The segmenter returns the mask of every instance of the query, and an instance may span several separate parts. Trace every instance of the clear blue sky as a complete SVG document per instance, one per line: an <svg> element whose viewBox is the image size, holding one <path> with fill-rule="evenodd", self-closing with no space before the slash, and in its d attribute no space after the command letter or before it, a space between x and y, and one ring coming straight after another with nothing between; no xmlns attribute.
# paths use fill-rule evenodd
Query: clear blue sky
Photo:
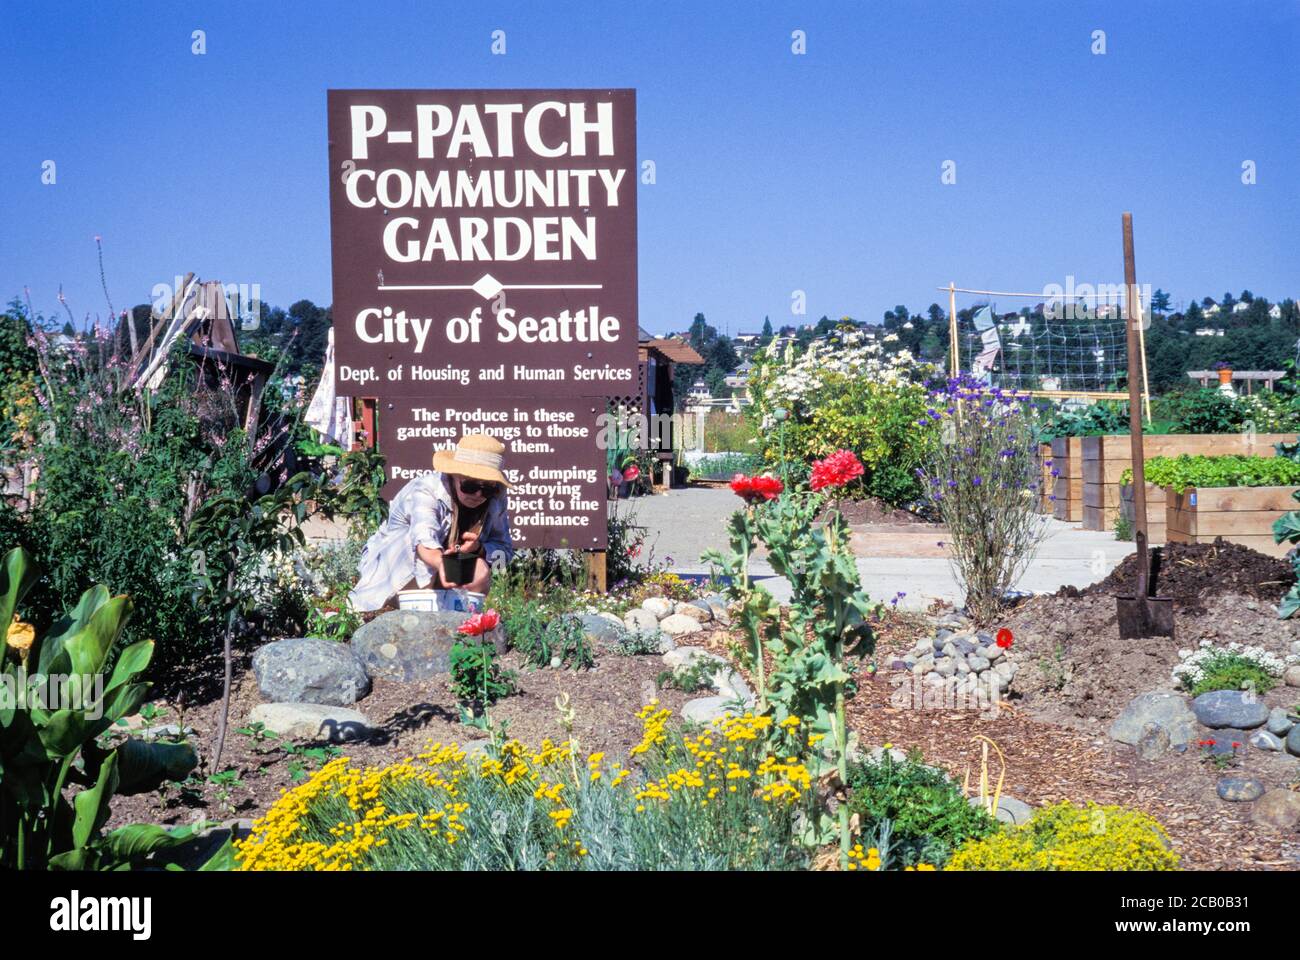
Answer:
<svg viewBox="0 0 1300 960"><path fill-rule="evenodd" d="M640 157L656 161L658 183L639 187L641 319L653 332L684 328L698 310L730 332L842 313L875 321L897 302L924 310L941 284L1038 291L1045 283L1122 282L1120 212L1134 211L1139 279L1184 298L1250 290L1274 300L1300 296L1300 2L830 3L184 3L7 3L0 10L0 216L0 296L6 301L28 285L37 311L61 314L55 295L61 282L76 316L105 312L93 236L103 235L110 295L117 308L148 300L151 286L186 270L228 282L259 283L268 304L331 300L324 91L332 87L635 87ZM793 290L807 292L807 318L790 317ZM490 54L491 31L506 30L507 55ZM207 55L191 54L191 31L206 30ZM794 29L807 31L807 54L790 52ZM939 182L943 161L956 161L957 184ZM1244 160L1256 162L1258 183L1241 184ZM57 184L40 182L45 160L57 162ZM1105 30L1106 54L1091 53L1093 30Z"/></svg>

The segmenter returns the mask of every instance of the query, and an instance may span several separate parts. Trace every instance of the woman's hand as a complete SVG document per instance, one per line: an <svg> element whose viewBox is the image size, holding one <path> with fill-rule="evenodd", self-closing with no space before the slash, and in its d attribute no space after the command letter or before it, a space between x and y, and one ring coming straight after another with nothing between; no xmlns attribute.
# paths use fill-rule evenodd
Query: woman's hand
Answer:
<svg viewBox="0 0 1300 960"><path fill-rule="evenodd" d="M462 535L459 550L466 553L472 554L477 552L479 548L479 538L477 533L469 532Z"/></svg>

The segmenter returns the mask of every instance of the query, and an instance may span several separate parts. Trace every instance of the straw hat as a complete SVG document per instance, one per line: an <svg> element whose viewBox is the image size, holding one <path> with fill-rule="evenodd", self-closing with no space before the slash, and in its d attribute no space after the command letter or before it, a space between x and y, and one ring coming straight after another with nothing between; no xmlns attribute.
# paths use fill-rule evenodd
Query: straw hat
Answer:
<svg viewBox="0 0 1300 960"><path fill-rule="evenodd" d="M445 474L454 474L479 480L498 483L508 488L510 484L501 471L504 461L505 446L487 434L466 434L459 441L454 451L440 450L433 454L433 469Z"/></svg>

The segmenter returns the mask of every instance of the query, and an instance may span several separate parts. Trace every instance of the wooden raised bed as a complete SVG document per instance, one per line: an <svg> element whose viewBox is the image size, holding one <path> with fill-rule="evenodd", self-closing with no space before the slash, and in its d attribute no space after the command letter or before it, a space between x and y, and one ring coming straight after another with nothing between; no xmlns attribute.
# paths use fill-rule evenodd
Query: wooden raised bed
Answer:
<svg viewBox="0 0 1300 960"><path fill-rule="evenodd" d="M1132 464L1130 435L1081 437L1083 521L1084 529L1101 531L1113 529L1113 522L1119 511L1120 501L1120 477ZM1254 434L1235 433L1212 435L1169 434L1144 436L1144 451L1147 459L1158 456L1174 457L1182 455L1247 455L1275 457L1274 443L1294 441L1296 434ZM1147 517L1153 517L1149 508Z"/></svg>
<svg viewBox="0 0 1300 960"><path fill-rule="evenodd" d="M1057 471L1053 486L1053 517L1069 522L1082 521L1082 478L1081 437L1060 437L1053 440L1051 445L1053 465L1053 470Z"/></svg>
<svg viewBox="0 0 1300 960"><path fill-rule="evenodd" d="M1039 445L1036 457L1040 482L1039 498L1037 513L1048 515L1053 513L1052 501L1050 497L1054 491L1054 481L1051 475L1052 467L1052 445L1045 443Z"/></svg>
<svg viewBox="0 0 1300 960"><path fill-rule="evenodd" d="M1300 506L1292 496L1300 487L1288 486L1254 487L1189 488L1179 495L1170 486L1166 494L1166 537L1169 542L1208 543L1221 536L1226 540L1244 545L1263 553L1277 557L1284 556L1292 546L1287 543L1273 543L1273 524L1283 514Z"/></svg>
<svg viewBox="0 0 1300 960"><path fill-rule="evenodd" d="M1161 545L1166 541L1167 518L1167 487L1146 483L1148 541L1150 545ZM1135 530L1135 509L1133 499L1134 486L1130 483L1120 487L1120 502L1117 515L1128 520Z"/></svg>

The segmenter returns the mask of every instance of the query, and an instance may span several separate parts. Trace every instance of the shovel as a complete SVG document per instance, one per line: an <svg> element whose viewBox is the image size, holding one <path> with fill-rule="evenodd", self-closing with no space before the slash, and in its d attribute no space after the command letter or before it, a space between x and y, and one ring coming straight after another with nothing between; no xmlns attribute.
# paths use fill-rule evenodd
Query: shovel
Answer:
<svg viewBox="0 0 1300 960"><path fill-rule="evenodd" d="M1134 522L1137 568L1136 596L1117 596L1117 618L1120 639L1136 639L1159 636L1174 638L1175 630L1173 599L1153 596L1156 586L1150 570L1144 467L1144 448L1139 386L1139 367L1140 347L1138 333L1141 314L1136 285L1131 213L1125 212L1122 219L1126 288L1126 307L1132 472L1134 491Z"/></svg>

